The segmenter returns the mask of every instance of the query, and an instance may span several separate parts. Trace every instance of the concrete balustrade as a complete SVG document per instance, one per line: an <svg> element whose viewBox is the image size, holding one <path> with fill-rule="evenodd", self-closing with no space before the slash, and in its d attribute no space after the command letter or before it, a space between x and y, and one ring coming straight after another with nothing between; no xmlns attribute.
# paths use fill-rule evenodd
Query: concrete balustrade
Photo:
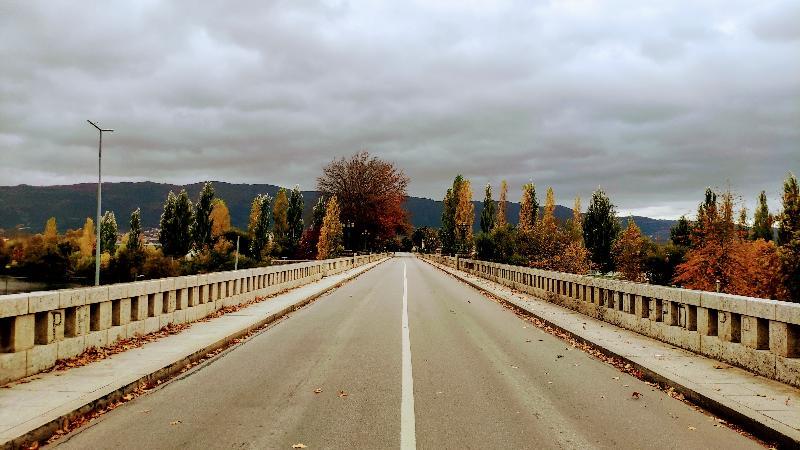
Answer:
<svg viewBox="0 0 800 450"><path fill-rule="evenodd" d="M629 282L598 277L569 274L474 260L434 255L421 255L425 259L487 279L574 310L586 315L715 359L747 369L757 374L800 387L800 304L771 300Z"/></svg>
<svg viewBox="0 0 800 450"><path fill-rule="evenodd" d="M157 331L166 325L186 323L201 319L224 307L238 305L254 299L313 282L325 276L332 275L384 258L386 253L282 265L259 268L109 285L105 286L29 293L0 296L0 384L35 374L54 366L57 360L77 356L89 348L109 346L122 339L139 336Z"/></svg>

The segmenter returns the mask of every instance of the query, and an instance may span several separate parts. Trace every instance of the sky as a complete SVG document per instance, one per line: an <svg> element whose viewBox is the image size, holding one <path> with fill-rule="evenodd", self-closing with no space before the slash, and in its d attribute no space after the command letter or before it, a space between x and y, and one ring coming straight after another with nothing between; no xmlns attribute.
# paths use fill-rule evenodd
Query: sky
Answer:
<svg viewBox="0 0 800 450"><path fill-rule="evenodd" d="M751 210L758 192L766 189L771 209L778 210L781 184L789 171L800 172L800 4L797 0L549 1L408 0L404 1L113 1L81 2L32 0L0 2L0 185L47 185L94 181L97 175L97 133L85 122L88 118L116 131L104 138L103 172L105 181L148 180L178 184L206 180L313 187L322 167L331 160L363 150L396 163L410 178L409 195L440 199L457 172L472 180L476 200L482 198L483 185L508 180L511 199L518 199L522 183L535 182L542 201L546 187L553 186L557 203L569 206L578 194L585 208L592 191L602 186L622 213L669 219L694 212L707 186L733 190Z"/></svg>

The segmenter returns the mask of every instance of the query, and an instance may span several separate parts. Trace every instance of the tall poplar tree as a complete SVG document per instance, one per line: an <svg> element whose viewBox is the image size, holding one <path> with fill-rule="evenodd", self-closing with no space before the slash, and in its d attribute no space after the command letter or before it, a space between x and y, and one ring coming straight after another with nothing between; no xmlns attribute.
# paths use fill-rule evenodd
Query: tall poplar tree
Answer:
<svg viewBox="0 0 800 450"><path fill-rule="evenodd" d="M138 208L132 212L130 219L130 230L128 234L128 239L126 243L126 247L129 252L137 252L142 250L142 238L141 215L141 210Z"/></svg>
<svg viewBox="0 0 800 450"><path fill-rule="evenodd" d="M107 252L113 255L116 249L116 244L118 228L114 213L107 210L101 218L100 230L101 238L101 253Z"/></svg>
<svg viewBox="0 0 800 450"><path fill-rule="evenodd" d="M773 218L769 211L767 203L767 197L765 191L761 191L755 211L754 216L754 221L751 235L753 240L762 239L766 241L773 241Z"/></svg>
<svg viewBox="0 0 800 450"><path fill-rule="evenodd" d="M602 189L597 189L593 194L586 214L584 218L583 231L585 245L591 255L591 260L600 271L606 273L614 270L614 263L611 251L613 244L620 232L620 225L616 216L615 207Z"/></svg>
<svg viewBox="0 0 800 450"><path fill-rule="evenodd" d="M456 229L456 250L460 253L471 253L473 242L474 210L474 205L472 202L472 192L470 180L463 180L458 191L455 219Z"/></svg>
<svg viewBox="0 0 800 450"><path fill-rule="evenodd" d="M211 182L206 182L200 192L196 206L192 228L192 235L195 247L199 249L212 246L213 242L212 231L212 223L211 214L213 207L215 192Z"/></svg>
<svg viewBox="0 0 800 450"><path fill-rule="evenodd" d="M318 243L317 252L317 258L322 259L335 258L340 254L343 248L342 242L343 236L343 230L340 218L341 213L339 204L336 196L332 196L328 202L326 208L326 212Z"/></svg>
<svg viewBox="0 0 800 450"><path fill-rule="evenodd" d="M287 241L289 229L288 222L288 211L289 205L286 191L282 188L280 188L275 198L273 205L273 243L276 247L277 252L281 254L285 253L287 246Z"/></svg>
<svg viewBox="0 0 800 450"><path fill-rule="evenodd" d="M264 258L269 241L269 231L271 219L270 204L272 200L269 195L257 195L253 202L253 209L257 212L251 228L250 253L253 258L260 262Z"/></svg>
<svg viewBox="0 0 800 450"><path fill-rule="evenodd" d="M501 185L500 195L498 200L497 209L497 217L495 221L495 227L501 228L506 226L507 222L507 196L508 188L506 180L502 180Z"/></svg>
<svg viewBox="0 0 800 450"><path fill-rule="evenodd" d="M302 193L300 190L299 185L295 185L290 194L287 215L288 228L287 251L290 254L294 254L298 247L304 228L303 214L304 206L304 201Z"/></svg>
<svg viewBox="0 0 800 450"><path fill-rule="evenodd" d="M485 197L483 203L483 208L481 212L480 221L481 231L486 234L490 232L494 227L496 216L496 204L492 197L491 185L487 183L485 190Z"/></svg>
<svg viewBox="0 0 800 450"><path fill-rule="evenodd" d="M182 256L186 255L191 247L192 240L191 235L191 226L193 219L192 203L184 189L176 196L171 190L166 200L160 222L159 240L162 246L163 253L168 256Z"/></svg>
<svg viewBox="0 0 800 450"><path fill-rule="evenodd" d="M783 191L783 210L780 216L780 222L778 235L780 246L778 251L781 263L781 277L788 294L790 300L794 302L800 302L800 193L796 176L790 174L784 182Z"/></svg>
<svg viewBox="0 0 800 450"><path fill-rule="evenodd" d="M440 230L440 238L443 254L451 254L458 251L456 237L456 214L460 190L464 180L462 175L458 174L455 178L452 186L447 192L443 202L442 221L442 226Z"/></svg>
<svg viewBox="0 0 800 450"><path fill-rule="evenodd" d="M522 186L522 196L520 204L519 223L518 225L520 230L526 232L530 232L534 230L539 214L539 207L538 200L536 196L535 185L532 183L528 183Z"/></svg>

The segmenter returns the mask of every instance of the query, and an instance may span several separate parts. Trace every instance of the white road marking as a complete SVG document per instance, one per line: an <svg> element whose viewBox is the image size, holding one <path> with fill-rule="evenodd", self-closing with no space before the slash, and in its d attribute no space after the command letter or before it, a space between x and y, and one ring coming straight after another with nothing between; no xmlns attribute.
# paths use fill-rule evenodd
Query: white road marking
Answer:
<svg viewBox="0 0 800 450"><path fill-rule="evenodd" d="M403 272L403 300L402 323L402 380L401 413L401 449L416 449L414 401L412 368L408 313L407 275L406 264L404 261Z"/></svg>

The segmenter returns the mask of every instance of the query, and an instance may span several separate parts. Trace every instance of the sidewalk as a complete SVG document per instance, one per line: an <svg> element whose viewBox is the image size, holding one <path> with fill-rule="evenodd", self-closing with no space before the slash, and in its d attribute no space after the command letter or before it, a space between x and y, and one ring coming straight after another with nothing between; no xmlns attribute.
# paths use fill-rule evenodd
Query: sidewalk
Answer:
<svg viewBox="0 0 800 450"><path fill-rule="evenodd" d="M25 442L46 439L62 426L65 420L88 412L133 390L143 381L154 381L178 372L187 365L200 359L207 353L220 348L250 331L275 320L354 277L385 261L385 259L319 280L264 301L208 321L193 323L190 328L179 333L87 365L66 370L39 374L10 384L0 389L0 448L16 448Z"/></svg>
<svg viewBox="0 0 800 450"><path fill-rule="evenodd" d="M475 287L522 309L552 326L564 331L578 339L594 345L605 353L625 360L644 373L647 378L672 387L694 403L728 418L768 440L776 440L789 447L800 444L800 390L785 384L758 376L751 373L615 326L513 290L493 282L426 261Z"/></svg>

